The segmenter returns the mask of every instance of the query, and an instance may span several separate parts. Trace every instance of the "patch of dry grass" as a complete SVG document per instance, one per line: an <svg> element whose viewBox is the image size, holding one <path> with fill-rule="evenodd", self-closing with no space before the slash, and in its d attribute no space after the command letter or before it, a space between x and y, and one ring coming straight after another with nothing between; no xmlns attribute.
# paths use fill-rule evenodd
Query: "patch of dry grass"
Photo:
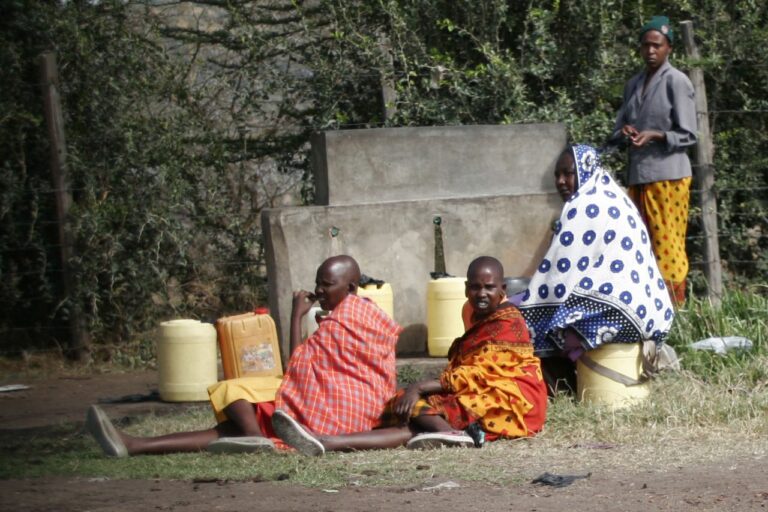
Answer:
<svg viewBox="0 0 768 512"><path fill-rule="evenodd" d="M192 454L157 457L140 457L119 461L101 459L93 446L88 448L89 456L84 465L90 475L138 478L149 475L165 478L200 478L285 480L292 483L315 487L332 488L351 485L400 486L423 486L436 481L467 480L498 484L526 481L545 471L564 474L612 472L671 471L678 467L716 461L768 457L768 393L765 382L755 387L739 370L720 376L718 384L707 383L689 371L666 374L652 383L651 399L624 409L575 402L568 396L557 397L550 406L546 430L534 438L490 443L481 449L449 449L429 451L387 450L368 452L328 454L321 458L308 458L295 454L213 456L208 454ZM136 435L153 435L212 426L208 407L202 406L182 415L149 417L125 429ZM752 359L749 364L761 367L768 365L766 357Z"/></svg>
<svg viewBox="0 0 768 512"><path fill-rule="evenodd" d="M32 438L0 440L0 478L52 475L80 475L92 477L131 478L253 480L284 480L289 483L324 488L347 486L424 486L448 480L480 481L498 485L529 480L546 471L565 474L612 472L671 471L678 467L713 461L729 461L740 458L764 458L768 456L768 392L765 385L750 388L737 375L723 376L719 384L706 383L689 371L664 376L652 384L652 398L646 402L621 410L580 403L561 395L551 403L546 430L534 438L490 443L481 449L448 449L428 451L411 451L404 448L369 452L329 454L321 458L307 458L294 453L262 455L214 455L205 453L134 457L118 460L103 457L94 441L77 429L42 432ZM153 435L211 427L212 421L209 407L202 405L182 414L167 416L147 416L124 427L133 435ZM768 365L768 360L761 358L751 363L760 366ZM24 457L5 456L23 451Z"/></svg>

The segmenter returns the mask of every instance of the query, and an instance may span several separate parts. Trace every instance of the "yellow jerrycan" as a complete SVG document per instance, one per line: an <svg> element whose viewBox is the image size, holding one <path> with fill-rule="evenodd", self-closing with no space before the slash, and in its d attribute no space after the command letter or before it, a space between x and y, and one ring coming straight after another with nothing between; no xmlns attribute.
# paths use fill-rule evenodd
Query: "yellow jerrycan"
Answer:
<svg viewBox="0 0 768 512"><path fill-rule="evenodd" d="M160 323L160 334L157 344L157 353L159 380L159 392L162 400L171 402L208 401L207 387L217 382L217 364L216 331L213 325L192 319L178 319Z"/></svg>
<svg viewBox="0 0 768 512"><path fill-rule="evenodd" d="M447 356L450 347L454 339L464 334L464 327L462 317L462 308L466 300L465 293L465 277L447 277L429 281L427 289L427 332L428 336L427 343L429 355L433 357L442 357Z"/></svg>
<svg viewBox="0 0 768 512"><path fill-rule="evenodd" d="M358 287L358 296L365 297L373 301L384 311L391 317L394 318L394 308L393 291L391 285L386 282L379 286L373 283Z"/></svg>

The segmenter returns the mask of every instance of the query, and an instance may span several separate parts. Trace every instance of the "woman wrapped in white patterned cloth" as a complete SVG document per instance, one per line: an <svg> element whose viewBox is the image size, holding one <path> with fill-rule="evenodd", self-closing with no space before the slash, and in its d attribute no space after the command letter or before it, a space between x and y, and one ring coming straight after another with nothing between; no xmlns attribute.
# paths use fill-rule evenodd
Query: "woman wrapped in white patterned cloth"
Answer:
<svg viewBox="0 0 768 512"><path fill-rule="evenodd" d="M566 357L574 362L583 353L607 343L640 343L650 340L660 347L670 329L674 318L674 310L663 278L655 260L647 231L637 209L614 179L602 168L596 149L586 145L575 145L563 151L555 168L556 186L565 203L559 219L555 224L553 240L531 281L519 307L528 325L538 357Z"/></svg>

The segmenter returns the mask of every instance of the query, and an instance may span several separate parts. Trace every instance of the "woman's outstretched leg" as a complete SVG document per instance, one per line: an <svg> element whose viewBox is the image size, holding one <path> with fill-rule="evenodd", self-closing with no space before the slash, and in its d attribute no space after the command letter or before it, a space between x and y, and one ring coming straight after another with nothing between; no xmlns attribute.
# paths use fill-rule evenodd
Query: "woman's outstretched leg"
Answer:
<svg viewBox="0 0 768 512"><path fill-rule="evenodd" d="M118 457L142 454L162 454L182 452L192 452L204 450L210 442L222 437L243 435L232 420L220 424L213 428L204 430L169 434L155 437L135 437L122 432L115 428L105 413L99 407L94 405L88 411L86 426L89 431L97 440L107 455Z"/></svg>
<svg viewBox="0 0 768 512"><path fill-rule="evenodd" d="M180 432L154 437L135 437L118 431L129 455L148 454L161 454L202 451L213 441L221 437L237 435L230 422L224 422L213 428L199 431Z"/></svg>
<svg viewBox="0 0 768 512"><path fill-rule="evenodd" d="M422 415L421 416L413 417L410 420L419 432L443 432L455 430L441 415Z"/></svg>
<svg viewBox="0 0 768 512"><path fill-rule="evenodd" d="M408 425L375 429L370 431L332 436L317 436L318 441L322 444L326 451L346 451L395 448L406 445L408 441L420 432L444 432L454 430L444 418L438 415L426 415L411 418Z"/></svg>
<svg viewBox="0 0 768 512"><path fill-rule="evenodd" d="M321 455L327 451L345 451L393 448L406 444L414 435L414 431L408 426L389 427L370 431L332 436L319 436L312 433L283 410L276 410L272 417L272 425L277 435L287 444L305 455L315 456Z"/></svg>
<svg viewBox="0 0 768 512"><path fill-rule="evenodd" d="M416 433L409 426L402 426L377 429L371 431L339 435L335 436L318 436L317 438L324 447L326 451L345 451L379 449L395 448L406 444Z"/></svg>

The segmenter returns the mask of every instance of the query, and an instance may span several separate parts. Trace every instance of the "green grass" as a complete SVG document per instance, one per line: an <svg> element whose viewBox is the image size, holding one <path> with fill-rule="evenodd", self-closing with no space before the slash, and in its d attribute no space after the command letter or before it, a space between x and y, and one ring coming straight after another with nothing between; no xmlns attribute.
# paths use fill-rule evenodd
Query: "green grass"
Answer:
<svg viewBox="0 0 768 512"><path fill-rule="evenodd" d="M216 480L268 480L321 488L337 488L343 486L417 486L451 479L503 485L527 480L544 471L574 473L598 470L672 470L678 466L725 460L731 457L768 457L768 329L768 300L756 294L734 292L727 296L719 310L711 307L706 301L692 300L678 316L669 342L678 350L684 370L662 375L651 383L652 399L630 408L617 410L574 401L563 395L551 401L546 429L534 439L494 442L481 450L459 449L416 452L403 449L343 454L329 454L321 458L306 458L293 453L258 455L216 455L204 453L135 457L117 460L103 457L95 442L74 425L4 434L0 439L0 479L56 475L74 475L97 478ZM146 416L121 426L130 434L147 436L212 426L209 406L203 405L173 416ZM740 335L751 339L755 345L752 351L720 356L688 349L690 343L708 336Z"/></svg>
<svg viewBox="0 0 768 512"><path fill-rule="evenodd" d="M716 383L723 378L730 379L732 373L746 372L747 385L757 385L761 382L765 382L768 372L766 365L756 365L755 361L768 356L768 297L748 291L730 291L724 298L720 307L716 308L707 299L692 299L687 302L684 309L679 311L667 342L676 349L685 368L706 382ZM688 345L706 337L743 336L753 341L753 349L747 352L733 352L724 356L714 356L708 352L691 350Z"/></svg>

